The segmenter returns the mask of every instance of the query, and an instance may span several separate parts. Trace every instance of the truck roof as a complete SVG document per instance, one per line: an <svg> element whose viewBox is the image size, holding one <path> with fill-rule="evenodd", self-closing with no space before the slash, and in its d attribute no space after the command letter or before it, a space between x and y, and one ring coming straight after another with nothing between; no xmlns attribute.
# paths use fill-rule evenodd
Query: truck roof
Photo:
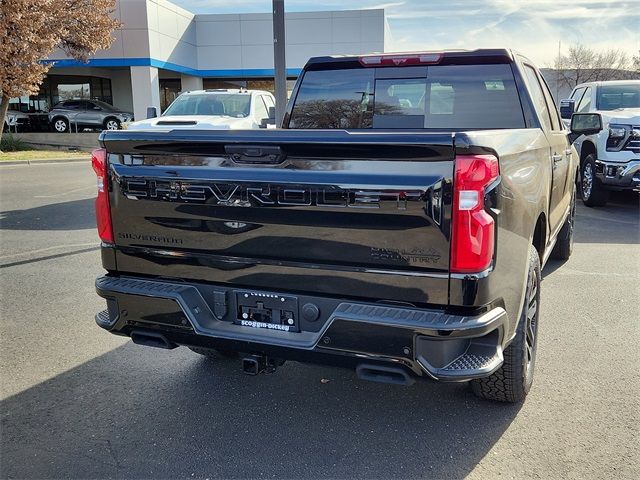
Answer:
<svg viewBox="0 0 640 480"><path fill-rule="evenodd" d="M640 80L628 79L630 80L616 80L600 81L586 82L576 85L574 89L587 86L617 85L640 84Z"/></svg>
<svg viewBox="0 0 640 480"><path fill-rule="evenodd" d="M496 49L483 49L469 50L459 49L427 51L393 52L376 53L361 55L337 55L313 57L308 60L304 70L321 70L328 67L334 67L338 64L342 66L369 66L373 67L378 66L395 65L399 66L408 65L419 65L440 64L444 65L478 63L486 64L505 63L513 63L515 52L507 48L498 48Z"/></svg>
<svg viewBox="0 0 640 480"><path fill-rule="evenodd" d="M253 94L251 93L260 94L270 94L270 92L259 90L250 90L242 88L237 89L212 89L194 90L183 92L182 95L205 94Z"/></svg>

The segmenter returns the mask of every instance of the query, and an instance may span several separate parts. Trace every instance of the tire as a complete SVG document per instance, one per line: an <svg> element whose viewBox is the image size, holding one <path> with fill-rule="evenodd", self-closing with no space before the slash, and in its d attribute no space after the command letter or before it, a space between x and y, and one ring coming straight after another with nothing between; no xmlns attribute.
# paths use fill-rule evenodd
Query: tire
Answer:
<svg viewBox="0 0 640 480"><path fill-rule="evenodd" d="M604 188L599 180L595 175L595 161L596 159L594 153L587 156L582 164L581 171L581 191L583 203L589 207L604 206L607 202L609 198L609 191Z"/></svg>
<svg viewBox="0 0 640 480"><path fill-rule="evenodd" d="M539 257L537 252L531 244L529 250L529 267L527 279L525 299L515 336L504 352L504 361L502 366L490 376L484 378L472 380L471 387L474 394L479 398L504 402L515 403L523 401L532 386L536 355L540 296L540 282L541 278Z"/></svg>
<svg viewBox="0 0 640 480"><path fill-rule="evenodd" d="M119 130L121 127L121 123L118 119L114 118L107 118L104 123L103 126L105 130Z"/></svg>
<svg viewBox="0 0 640 480"><path fill-rule="evenodd" d="M236 358L239 356L238 352L226 350L218 350L201 347L187 347L192 351L196 353L213 359L218 358Z"/></svg>
<svg viewBox="0 0 640 480"><path fill-rule="evenodd" d="M569 213L559 233L554 247L551 254L551 258L558 260L568 260L572 253L574 238L575 208L576 210L576 193L574 187Z"/></svg>
<svg viewBox="0 0 640 480"><path fill-rule="evenodd" d="M52 126L54 131L58 133L67 133L69 130L69 122L65 119L61 117L57 118L55 118L52 122Z"/></svg>

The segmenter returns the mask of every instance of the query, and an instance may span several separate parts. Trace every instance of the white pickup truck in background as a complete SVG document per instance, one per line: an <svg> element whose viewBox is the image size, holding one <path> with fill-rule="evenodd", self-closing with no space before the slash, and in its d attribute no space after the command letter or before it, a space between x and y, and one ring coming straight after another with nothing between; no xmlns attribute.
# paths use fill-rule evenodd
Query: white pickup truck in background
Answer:
<svg viewBox="0 0 640 480"><path fill-rule="evenodd" d="M161 116L138 121L128 125L128 130L157 130L190 129L199 130L250 129L275 127L275 100L272 94L266 91L239 89L212 89L186 92L177 97Z"/></svg>
<svg viewBox="0 0 640 480"><path fill-rule="evenodd" d="M589 207L606 205L611 190L638 190L640 186L640 80L625 80L584 83L575 87L569 99L562 100L560 108L562 119L568 124L574 114L597 114L593 117L600 127L593 130L597 133L579 136L573 143L580 156L580 171L582 200Z"/></svg>

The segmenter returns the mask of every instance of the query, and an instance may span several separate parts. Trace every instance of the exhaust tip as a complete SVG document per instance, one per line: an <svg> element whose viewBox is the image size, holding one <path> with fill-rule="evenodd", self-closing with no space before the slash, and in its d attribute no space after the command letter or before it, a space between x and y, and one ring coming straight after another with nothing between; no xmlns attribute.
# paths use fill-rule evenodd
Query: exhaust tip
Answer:
<svg viewBox="0 0 640 480"><path fill-rule="evenodd" d="M409 386L415 383L415 380L404 370L400 368L365 364L361 364L357 366L356 371L358 378L364 380L390 384Z"/></svg>
<svg viewBox="0 0 640 480"><path fill-rule="evenodd" d="M159 333L155 332L151 332L135 330L129 335L134 343L140 345L166 349L175 349L178 345L174 343L169 341L165 336Z"/></svg>

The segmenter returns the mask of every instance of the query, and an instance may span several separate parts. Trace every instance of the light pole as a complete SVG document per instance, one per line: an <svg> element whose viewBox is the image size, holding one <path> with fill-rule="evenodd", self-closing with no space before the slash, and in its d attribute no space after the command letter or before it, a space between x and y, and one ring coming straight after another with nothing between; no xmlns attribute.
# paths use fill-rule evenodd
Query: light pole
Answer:
<svg viewBox="0 0 640 480"><path fill-rule="evenodd" d="M287 99L286 74L285 45L285 27L284 0L272 0L273 8L273 25L274 63L276 112L276 126L281 127L286 107Z"/></svg>

